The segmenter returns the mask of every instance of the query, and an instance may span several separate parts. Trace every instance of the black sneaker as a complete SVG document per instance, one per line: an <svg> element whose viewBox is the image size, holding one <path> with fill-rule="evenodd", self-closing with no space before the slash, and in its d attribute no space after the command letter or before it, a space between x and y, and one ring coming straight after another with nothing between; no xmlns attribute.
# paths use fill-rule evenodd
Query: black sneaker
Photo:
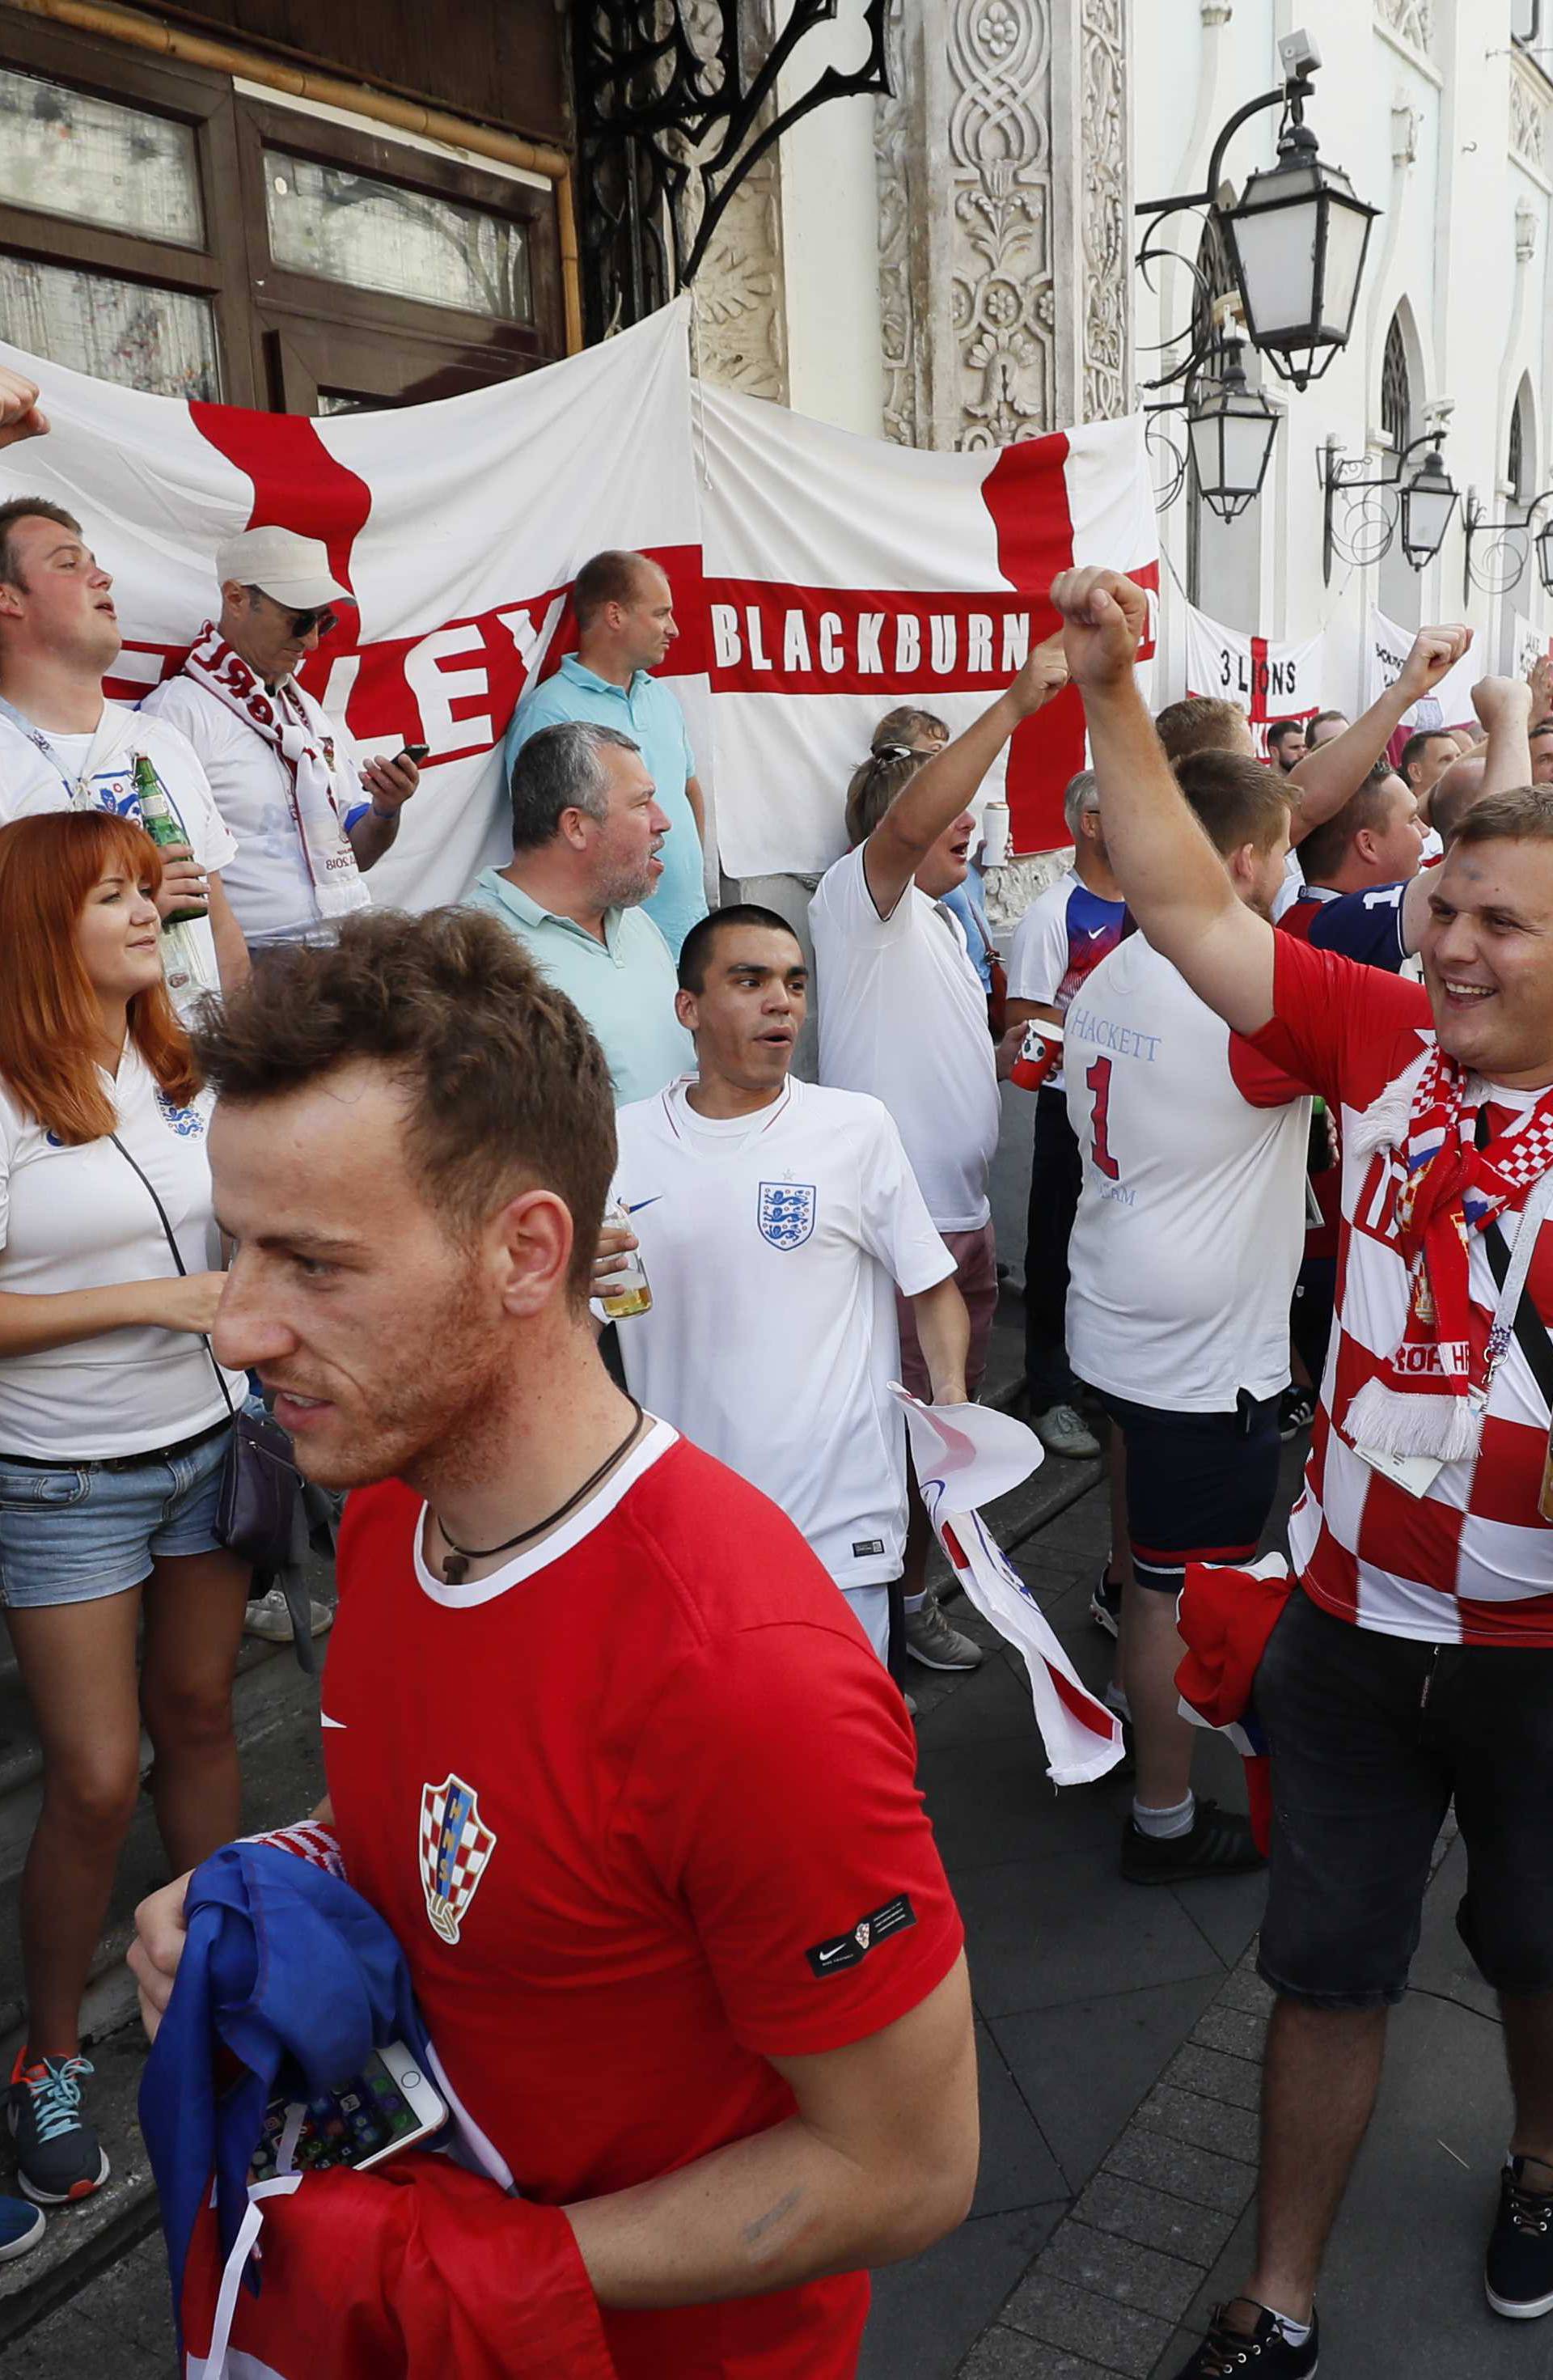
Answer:
<svg viewBox="0 0 1553 2380"><path fill-rule="evenodd" d="M1553 2311L1553 2192L1531 2191L1523 2180L1525 2159L1512 2156L1502 2172L1499 2209L1486 2251L1485 2283L1488 2304L1498 2314L1517 2319L1535 2319Z"/></svg>
<svg viewBox="0 0 1553 2380"><path fill-rule="evenodd" d="M1110 1577L1109 1571L1102 1572L1092 1592L1089 1607L1089 1616L1092 1623L1115 1640L1119 1639L1123 1591L1122 1585Z"/></svg>
<svg viewBox="0 0 1553 2380"><path fill-rule="evenodd" d="M1124 1879L1140 1884L1174 1884L1194 1879L1246 1873L1264 1867L1267 1861L1256 1843L1249 1820L1221 1810L1214 1800L1198 1799L1192 1827L1184 1835L1165 1839L1147 1836L1129 1815L1124 1826L1121 1854L1121 1870Z"/></svg>
<svg viewBox="0 0 1553 2380"><path fill-rule="evenodd" d="M1176 2380L1306 2380L1318 2370L1318 2328L1314 2309L1308 2335L1298 2346L1292 2345L1283 2335L1273 2313L1256 2305L1256 2327L1248 2334L1227 2325L1228 2303L1216 2308L1207 2338L1176 2376ZM1231 2301L1245 2309L1255 2301L1242 2300Z"/></svg>
<svg viewBox="0 0 1553 2380"><path fill-rule="evenodd" d="M66 2204L93 2193L109 2177L110 2166L94 2129L80 2112L80 2079L93 2074L91 2063L79 2057L58 2059L42 2058L27 2064L25 2048L18 2057L11 2075L7 2120L16 2153L18 2181L26 2197L41 2206Z"/></svg>
<svg viewBox="0 0 1553 2380"><path fill-rule="evenodd" d="M1280 1439L1288 1443L1301 1431L1309 1427L1314 1419L1316 1403L1313 1392L1306 1388L1292 1385L1281 1393L1280 1412Z"/></svg>

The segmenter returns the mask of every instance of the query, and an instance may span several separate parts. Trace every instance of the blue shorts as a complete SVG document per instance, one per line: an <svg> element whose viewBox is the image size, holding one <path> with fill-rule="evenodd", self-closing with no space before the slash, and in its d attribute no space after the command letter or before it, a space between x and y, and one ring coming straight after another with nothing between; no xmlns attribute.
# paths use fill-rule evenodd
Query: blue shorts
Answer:
<svg viewBox="0 0 1553 2380"><path fill-rule="evenodd" d="M36 1609L92 1600L127 1590L145 1581L157 1559L201 1554L218 1548L215 1524L221 1473L230 1434L229 1423L184 1451L147 1460L127 1469L21 1465L0 1455L0 1608Z"/></svg>

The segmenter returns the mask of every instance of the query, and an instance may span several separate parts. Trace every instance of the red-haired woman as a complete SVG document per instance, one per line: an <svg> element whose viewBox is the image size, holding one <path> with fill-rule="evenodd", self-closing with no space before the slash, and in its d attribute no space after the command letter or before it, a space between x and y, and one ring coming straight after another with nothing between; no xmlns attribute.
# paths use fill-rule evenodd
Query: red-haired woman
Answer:
<svg viewBox="0 0 1553 2380"><path fill-rule="evenodd" d="M0 1599L42 1748L43 1803L22 1877L21 1921L30 2029L10 2080L8 2116L24 2191L41 2205L85 2197L107 2178L108 2162L80 2105L79 2003L138 1793L140 1725L154 1746L152 1799L173 1872L181 1873L237 1832L240 1786L230 1703L249 1572L218 1545L213 1524L230 1412L248 1393L242 1375L219 1375L207 1343L223 1284L206 1149L209 1100L164 985L154 897L162 872L156 847L137 825L103 812L28 817L0 830ZM160 1201L188 1273L179 1277L157 1207ZM143 1664L137 1678L137 1626L144 1614Z"/></svg>

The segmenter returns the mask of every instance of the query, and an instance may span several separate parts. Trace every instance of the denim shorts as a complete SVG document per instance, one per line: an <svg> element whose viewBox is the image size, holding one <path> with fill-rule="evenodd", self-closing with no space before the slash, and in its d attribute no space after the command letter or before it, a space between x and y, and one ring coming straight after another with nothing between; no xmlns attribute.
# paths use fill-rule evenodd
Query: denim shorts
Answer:
<svg viewBox="0 0 1553 2380"><path fill-rule="evenodd" d="M187 1451L120 1470L22 1465L0 1457L0 1609L36 1609L92 1600L127 1590L143 1582L157 1559L206 1553L218 1548L215 1525L221 1472L230 1435L230 1424Z"/></svg>
<svg viewBox="0 0 1553 2380"><path fill-rule="evenodd" d="M1368 2010L1401 2001L1417 1945L1436 1839L1453 1799L1466 1856L1467 1888L1455 1916L1459 1934L1484 1978L1499 1992L1526 1997L1553 1992L1553 1649L1426 1644L1370 1632L1327 1613L1296 1588L1268 1642L1256 1678L1256 1707L1268 1743L1273 1818L1268 1894L1257 1960L1262 1975L1278 1994L1326 2010Z"/></svg>

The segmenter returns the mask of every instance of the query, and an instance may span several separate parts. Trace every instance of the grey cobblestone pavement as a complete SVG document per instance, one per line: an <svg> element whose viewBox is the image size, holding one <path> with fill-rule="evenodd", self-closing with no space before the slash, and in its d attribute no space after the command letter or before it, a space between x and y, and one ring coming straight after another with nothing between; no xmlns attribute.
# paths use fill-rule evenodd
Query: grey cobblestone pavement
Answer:
<svg viewBox="0 0 1553 2380"><path fill-rule="evenodd" d="M1172 2380L1212 2306L1244 2277L1254 2182L1258 2061L1268 1997L1252 1966L1262 1888L1256 1878L1143 1893L1116 1875L1117 1840L1131 1789L1125 1774L1059 1796L1047 1782L1021 1667L958 1602L953 1619L989 1644L986 1666L964 1680L916 1679L924 1789L968 1928L981 2059L984 2155L972 2219L926 2257L880 2276L859 2380ZM1450 1922L1460 1886L1460 1852L1450 1849L1436 1882L1412 1991L1396 2021L1381 2110L1340 2225L1322 2301L1325 2380L1553 2380L1553 2327L1496 2323L1484 2307L1478 2265L1508 2116L1493 2004L1469 1966ZM160 2244L152 2240L11 2347L0 2368L32 2380L170 2380L174 2371ZM1021 1545L1014 1557L1088 1679L1104 1679L1111 1648L1087 1621L1088 1587L1107 1548L1103 1490L1093 1488ZM1240 1764L1214 1741L1202 1751L1208 1790L1237 1800Z"/></svg>

